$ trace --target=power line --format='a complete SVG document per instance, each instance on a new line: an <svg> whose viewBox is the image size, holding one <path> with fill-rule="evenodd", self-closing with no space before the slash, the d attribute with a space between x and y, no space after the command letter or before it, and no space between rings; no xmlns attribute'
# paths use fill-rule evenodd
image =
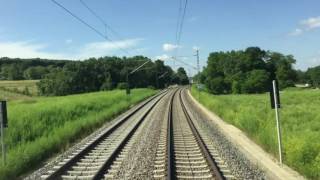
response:
<svg viewBox="0 0 320 180"><path fill-rule="evenodd" d="M107 26L107 25L103 19L89 7L83 0L79 0L84 7L85 7L98 19L106 26Z"/></svg>
<svg viewBox="0 0 320 180"><path fill-rule="evenodd" d="M107 37L107 28L108 26L101 17L97 14L85 3L83 2L85 1L79 0L82 5L88 10L98 19L100 20L98 21L101 21L105 28L105 34Z"/></svg>
<svg viewBox="0 0 320 180"><path fill-rule="evenodd" d="M178 48L176 48L174 58L175 56L174 60L179 60L177 59L178 55L178 49L180 45L181 36L184 22L186 11L188 3L188 0L185 0L184 7L182 1L184 0L180 0L179 7L178 19L176 29L176 44ZM183 7L183 13L182 10L182 5ZM176 64L172 65L175 66L175 65ZM174 64L174 61L173 62Z"/></svg>
<svg viewBox="0 0 320 180"><path fill-rule="evenodd" d="M92 26L76 15L69 10L61 4L59 3L55 0L51 0L51 1L64 10L73 17L88 27L100 36L108 41L112 42L117 48L130 55L130 53L126 50L120 47L115 43L107 36L102 33L98 30Z"/></svg>
<svg viewBox="0 0 320 180"><path fill-rule="evenodd" d="M100 22L104 25L106 29L108 29L116 36L120 39L122 40L122 39L119 34L108 25L105 20L98 15L98 14L93 11L94 10L90 8L83 0L79 0L83 6L91 12Z"/></svg>
<svg viewBox="0 0 320 180"><path fill-rule="evenodd" d="M79 0L84 7L94 16L104 25L106 30L106 34L107 34L107 30L111 30L109 31L112 32L114 36L115 36L120 40L124 41L124 37L123 39L120 34L117 32L109 25L108 24L104 19L100 16L91 8L82 0ZM138 54L136 49L130 48L126 48L136 52Z"/></svg>
<svg viewBox="0 0 320 180"><path fill-rule="evenodd" d="M187 5L188 4L188 0L185 0L185 4L183 12L182 17L180 24L180 32L179 30L177 45L181 44L180 43L182 31L185 17Z"/></svg>
<svg viewBox="0 0 320 180"><path fill-rule="evenodd" d="M178 41L178 36L179 28L180 20L182 9L182 0L180 0L179 3L179 8L177 22L176 27L176 31L175 36L176 44Z"/></svg>
<svg viewBox="0 0 320 180"><path fill-rule="evenodd" d="M175 57L171 57L172 59L177 61L180 62L180 63L193 68L193 69L197 70L197 67L194 66L179 59Z"/></svg>
<svg viewBox="0 0 320 180"><path fill-rule="evenodd" d="M64 10L79 21L91 29L99 35L105 39L109 40L109 38L92 26L90 25L79 17L66 8L61 4L54 0L50 0L53 2Z"/></svg>

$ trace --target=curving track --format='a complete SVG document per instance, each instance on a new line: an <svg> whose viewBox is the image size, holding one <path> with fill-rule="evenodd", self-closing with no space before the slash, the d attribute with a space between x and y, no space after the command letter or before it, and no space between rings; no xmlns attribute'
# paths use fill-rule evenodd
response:
<svg viewBox="0 0 320 180"><path fill-rule="evenodd" d="M43 179L93 179L112 178L112 174L117 166L116 162L121 160L122 155L127 151L126 149L130 148L130 143L134 137L136 131L146 117L155 106L168 92L164 91L156 96L151 98L139 106L132 112L120 120L115 124L99 135L85 146L79 149L70 157L61 162L46 174L41 177Z"/></svg>
<svg viewBox="0 0 320 180"><path fill-rule="evenodd" d="M191 118L183 99L185 89L179 89L172 97L169 107L168 120L163 123L160 139L158 144L154 168L153 174L153 178L158 179L235 179L225 165L211 145L212 144L205 144L210 142L207 137L202 131L198 131Z"/></svg>
<svg viewBox="0 0 320 180"><path fill-rule="evenodd" d="M144 133L143 128L146 121L152 124L151 111L161 117L160 122L162 121L159 131L159 138L156 142L157 146L151 148L155 149L154 162L151 168L151 178L156 179L235 179L215 149L209 137L199 127L188 109L188 103L186 103L185 88L177 88L164 91L142 103L113 125L101 133L95 138L82 147L76 150L70 157L66 158L40 178L45 179L115 179L120 177L117 175L121 170L123 164L135 162L127 162L126 159L129 155L138 136ZM166 109L165 113L159 115L159 108ZM170 103L157 103L161 101Z"/></svg>

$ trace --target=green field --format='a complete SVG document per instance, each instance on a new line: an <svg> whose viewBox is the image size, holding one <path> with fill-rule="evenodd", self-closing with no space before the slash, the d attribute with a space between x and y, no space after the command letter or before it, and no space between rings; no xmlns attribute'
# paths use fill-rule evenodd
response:
<svg viewBox="0 0 320 180"><path fill-rule="evenodd" d="M24 100L31 99L32 99L32 97L24 95L24 94L12 92L7 90L2 90L0 87L0 100L5 100L9 101L14 100L19 100L26 99Z"/></svg>
<svg viewBox="0 0 320 180"><path fill-rule="evenodd" d="M9 101L8 106L9 128L7 129L5 139L8 151L7 158L7 163L5 167L1 161L0 170L0 179L14 179L40 165L42 161L67 148L73 143L92 132L104 123L130 107L132 105L156 93L156 91L149 89L134 89L129 97L125 96L125 91L121 90L108 91L60 97L49 97L15 100Z"/></svg>
<svg viewBox="0 0 320 180"><path fill-rule="evenodd" d="M283 135L284 157L284 162L302 174L311 179L320 179L320 94L320 90L313 90L309 89L303 90L292 89L281 92L281 99L282 107L280 111L281 124ZM235 125L246 133L252 139L267 151L278 157L276 129L274 110L271 110L269 94L247 95L212 95L205 92L200 92L200 102L209 109L214 112L229 123ZM193 96L198 99L198 92L194 86L192 92Z"/></svg>
<svg viewBox="0 0 320 180"><path fill-rule="evenodd" d="M23 94L23 93L28 95L31 96L35 96L39 93L38 92L36 84L39 80L20 80L18 81L0 81L0 89L1 91L5 91L14 93ZM25 92L28 91L28 93ZM0 97L1 99L1 94Z"/></svg>

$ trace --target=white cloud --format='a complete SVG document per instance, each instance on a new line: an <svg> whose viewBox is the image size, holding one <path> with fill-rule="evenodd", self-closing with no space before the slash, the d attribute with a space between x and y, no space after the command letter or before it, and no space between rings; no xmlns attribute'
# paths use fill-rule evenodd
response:
<svg viewBox="0 0 320 180"><path fill-rule="evenodd" d="M123 50L130 48L130 49L138 45L139 42L143 40L141 39L128 39L126 40L109 42L103 41L105 42L95 42L86 44L82 49L80 54L79 56L82 60L82 58L91 57L99 57L107 55L113 54L118 51L121 51L122 54L121 48Z"/></svg>
<svg viewBox="0 0 320 180"><path fill-rule="evenodd" d="M315 28L319 28L320 26L320 16L316 17L312 17L305 20L302 20L300 24L305 27L306 30L310 30Z"/></svg>
<svg viewBox="0 0 320 180"><path fill-rule="evenodd" d="M163 44L163 50L167 52L172 51L178 48L180 48L180 46L175 44L172 44L167 43Z"/></svg>
<svg viewBox="0 0 320 180"><path fill-rule="evenodd" d="M172 59L171 58L169 55L165 54L158 56L155 57L156 60L163 60L164 61Z"/></svg>
<svg viewBox="0 0 320 180"><path fill-rule="evenodd" d="M74 52L69 52L57 53L48 51L48 45L44 44L36 43L28 41L8 42L0 42L0 57L24 58L37 58L60 59L85 59L91 57L99 57L109 55L115 55L115 53L120 52L119 48L123 49L132 48L136 47L143 39L126 39L128 40L109 42L94 42L85 44L81 46Z"/></svg>
<svg viewBox="0 0 320 180"><path fill-rule="evenodd" d="M43 58L58 59L62 59L66 56L65 55L56 53L50 53L43 51L47 46L46 44L37 44L26 41L21 41L17 42L0 42L0 56L3 57L22 58L38 58L36 57Z"/></svg>
<svg viewBox="0 0 320 180"><path fill-rule="evenodd" d="M316 17L311 17L307 19L300 21L299 26L300 24L300 27L295 29L295 30L289 33L288 35L291 36L297 36L302 34L307 31L314 30L312 29L320 28L320 16Z"/></svg>
<svg viewBox="0 0 320 180"><path fill-rule="evenodd" d="M303 32L303 30L299 28L296 29L288 34L290 36L297 36L302 34Z"/></svg>

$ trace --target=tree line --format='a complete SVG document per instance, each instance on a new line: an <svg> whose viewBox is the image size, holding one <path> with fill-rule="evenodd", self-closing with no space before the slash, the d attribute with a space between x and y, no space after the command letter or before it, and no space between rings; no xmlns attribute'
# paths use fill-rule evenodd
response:
<svg viewBox="0 0 320 180"><path fill-rule="evenodd" d="M313 67L309 68L305 71L298 70L297 73L297 75L298 83L303 84L308 84L310 86L320 88L320 66L315 66L317 67Z"/></svg>
<svg viewBox="0 0 320 180"><path fill-rule="evenodd" d="M296 61L292 55L285 55L278 52L275 52L263 50L258 47L248 47L247 49L243 50L220 52L214 52L209 54L207 65L201 73L196 75L195 78L205 85L209 92L216 94L226 94L233 93L237 94L246 93L260 93L269 91L272 80L277 79L281 89L293 86L297 83L303 83L308 82L315 86L319 86L320 82L320 67L311 68L304 72L299 70L295 70L293 67Z"/></svg>
<svg viewBox="0 0 320 180"><path fill-rule="evenodd" d="M183 68L179 68L176 73L170 67L166 65L161 60L153 61L147 57L139 56L133 57L110 57L92 58L82 61L55 60L39 59L20 59L0 58L0 79L5 80L39 79L41 81L37 84L40 95L64 95L104 90L110 90L116 88L124 89L128 86L131 88L141 88L146 87L159 88L163 88L171 84L188 84L189 82L186 72ZM147 61L147 64L137 71L131 74L129 73Z"/></svg>
<svg viewBox="0 0 320 180"><path fill-rule="evenodd" d="M0 57L0 80L25 80L40 79L45 75L49 73L55 69L59 67L63 67L68 61L64 60L52 60L35 58L33 59L26 59L14 58L14 59L6 57L2 57L1 59Z"/></svg>

